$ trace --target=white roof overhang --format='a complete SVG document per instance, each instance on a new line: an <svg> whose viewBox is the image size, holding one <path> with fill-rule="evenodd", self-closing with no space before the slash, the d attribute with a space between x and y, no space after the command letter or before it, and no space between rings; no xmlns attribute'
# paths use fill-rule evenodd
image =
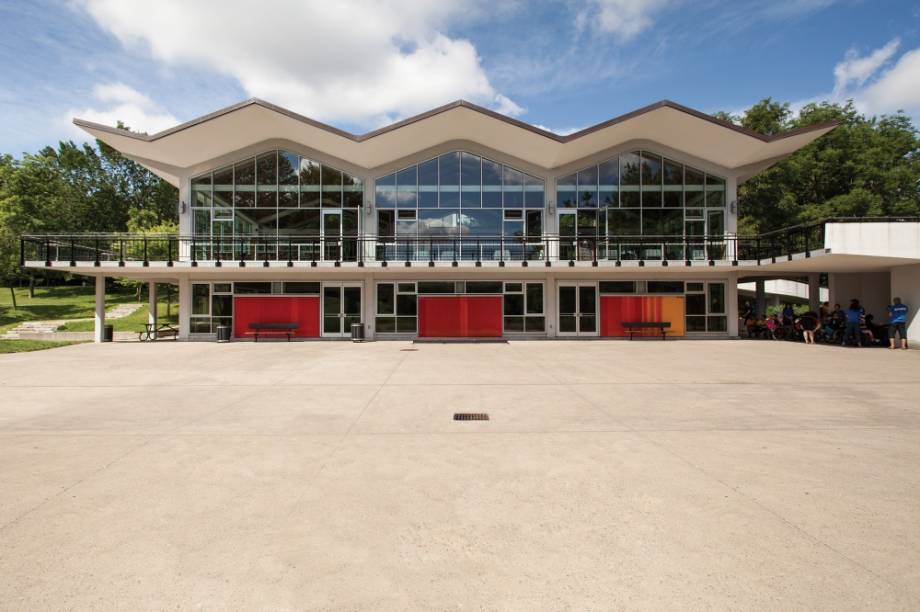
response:
<svg viewBox="0 0 920 612"><path fill-rule="evenodd" d="M736 172L742 181L801 148L836 127L835 121L772 136L761 135L666 100L564 137L461 100L364 135L354 135L291 112L255 98L153 135L143 135L74 118L75 124L175 185L188 169L224 155L268 140L281 139L297 142L360 167L372 169L451 140L469 140L546 169L554 169L633 140L652 141Z"/></svg>

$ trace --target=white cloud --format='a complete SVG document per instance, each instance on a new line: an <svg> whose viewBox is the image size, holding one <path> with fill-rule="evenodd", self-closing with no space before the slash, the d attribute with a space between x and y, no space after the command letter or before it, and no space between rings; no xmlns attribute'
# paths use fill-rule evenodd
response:
<svg viewBox="0 0 920 612"><path fill-rule="evenodd" d="M882 74L873 82L856 95L856 101L874 113L887 113L903 110L916 118L920 118L920 49L914 49L903 54L893 66Z"/></svg>
<svg viewBox="0 0 920 612"><path fill-rule="evenodd" d="M142 93L123 83L119 82L115 83L99 84L94 87L93 92L94 97L101 102L114 103L126 103L142 107L152 107L154 105L150 98Z"/></svg>
<svg viewBox="0 0 920 612"><path fill-rule="evenodd" d="M526 109L520 106L507 97L501 94L496 94L494 98L495 110L500 113L511 116L516 116L524 113Z"/></svg>
<svg viewBox="0 0 920 612"><path fill-rule="evenodd" d="M851 99L859 111L868 115L891 114L902 110L916 121L920 121L920 48L905 51L891 66L891 61L897 53L900 43L897 38L863 56L853 50L847 52L843 60L834 67L835 86L832 92L815 95L792 102L789 109L797 115L806 104L828 101L841 104Z"/></svg>
<svg viewBox="0 0 920 612"><path fill-rule="evenodd" d="M519 114L524 110L493 87L471 42L443 34L448 22L473 18L489 9L484 0L336 0L285 0L274 2L203 0L188 3L181 0L75 0L102 28L117 37L124 45L146 49L155 58L173 67L204 67L236 79L249 96L259 97L317 119L371 125L417 113L462 97L509 114Z"/></svg>
<svg viewBox="0 0 920 612"><path fill-rule="evenodd" d="M763 6L763 13L770 17L781 18L785 18L794 17L822 10L828 8L840 0L773 0Z"/></svg>
<svg viewBox="0 0 920 612"><path fill-rule="evenodd" d="M85 139L86 135L72 126L71 119L75 117L106 125L114 126L120 121L134 132L155 133L178 124L179 120L156 104L148 96L123 83L117 82L96 85L93 90L93 97L102 104L103 108L88 107L81 109L69 109L63 119L70 127L71 135L79 139Z"/></svg>
<svg viewBox="0 0 920 612"><path fill-rule="evenodd" d="M620 42L627 42L654 24L653 15L670 4L674 4L674 0L590 0L588 8L578 13L576 17L576 27L582 29L590 23L600 30L612 34Z"/></svg>
<svg viewBox="0 0 920 612"><path fill-rule="evenodd" d="M894 56L900 44L900 40L895 38L885 45L866 56L860 56L856 49L847 50L844 61L837 64L834 69L835 83L834 93L843 93L851 84L860 87Z"/></svg>
<svg viewBox="0 0 920 612"><path fill-rule="evenodd" d="M582 130L584 127L577 127L556 129L548 127L544 125L540 124L534 124L534 127L562 136L566 136Z"/></svg>
<svg viewBox="0 0 920 612"><path fill-rule="evenodd" d="M841 102L851 98L859 111L872 115L893 113L902 110L915 118L920 118L920 48L906 51L891 65L900 43L899 39L894 39L863 57L853 50L847 52L844 60L834 68L835 88L831 94L818 98Z"/></svg>

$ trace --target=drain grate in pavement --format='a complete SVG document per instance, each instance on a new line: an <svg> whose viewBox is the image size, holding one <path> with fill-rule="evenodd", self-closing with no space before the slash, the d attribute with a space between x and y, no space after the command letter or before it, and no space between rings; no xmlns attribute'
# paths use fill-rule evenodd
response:
<svg viewBox="0 0 920 612"><path fill-rule="evenodd" d="M400 349L401 352L415 352L419 350L415 348L403 348L405 349Z"/></svg>
<svg viewBox="0 0 920 612"><path fill-rule="evenodd" d="M455 421L488 421L490 416L486 413L454 413L454 417L453 417Z"/></svg>

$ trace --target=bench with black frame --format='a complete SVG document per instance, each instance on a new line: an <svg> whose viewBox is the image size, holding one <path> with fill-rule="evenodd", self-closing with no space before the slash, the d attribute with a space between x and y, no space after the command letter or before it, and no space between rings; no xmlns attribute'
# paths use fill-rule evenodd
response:
<svg viewBox="0 0 920 612"><path fill-rule="evenodd" d="M636 332L645 329L653 329L660 330L662 340L666 339L667 330L671 327L671 323L666 321L632 321L628 322L622 322L621 325L630 333L628 334L631 341Z"/></svg>
<svg viewBox="0 0 920 612"><path fill-rule="evenodd" d="M178 335L178 329L175 328L168 324L154 325L146 322L144 330L138 332L139 341L152 341L167 337L171 337L175 341Z"/></svg>
<svg viewBox="0 0 920 612"><path fill-rule="evenodd" d="M250 323L248 335L254 335L254 339L257 343L260 336L279 336L283 335L287 336L288 343L290 342L293 334L300 326L296 323L286 323L281 322L277 323Z"/></svg>

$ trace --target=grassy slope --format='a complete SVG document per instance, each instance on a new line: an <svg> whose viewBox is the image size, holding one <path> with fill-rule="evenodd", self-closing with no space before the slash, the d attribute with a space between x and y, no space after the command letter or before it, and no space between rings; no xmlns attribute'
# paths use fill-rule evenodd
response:
<svg viewBox="0 0 920 612"><path fill-rule="evenodd" d="M0 339L0 354L7 353L27 352L47 349L76 344L76 342L46 341L38 340L12 340Z"/></svg>
<svg viewBox="0 0 920 612"><path fill-rule="evenodd" d="M34 300L29 298L27 289L16 289L17 309L12 309L11 298L8 287L0 287L0 333L24 321L93 318L95 303L94 286L36 287ZM117 331L135 331L142 329L147 320L147 309L146 305L127 318L110 320ZM135 294L131 291L109 291L106 295L106 303L107 309L122 303L131 303L135 301ZM177 295L172 296L172 317L166 318L166 296L161 291L160 296L159 319L163 322L177 323ZM66 325L68 331L90 331L94 328L92 321L81 321ZM146 293L141 298L146 302Z"/></svg>
<svg viewBox="0 0 920 612"><path fill-rule="evenodd" d="M0 287L0 333L24 321L84 318L93 316L95 300L93 286L80 287L76 286L35 288L35 299L28 298L28 289L16 289L17 309L12 308L10 292L8 287ZM135 301L134 292L111 292L106 295L107 306Z"/></svg>
<svg viewBox="0 0 920 612"><path fill-rule="evenodd" d="M114 331L126 331L137 332L143 329L148 320L148 308L146 304L129 316L116 319L107 319L107 323L113 325ZM174 326L178 325L176 296L173 297L171 312L171 316L167 317L166 299L158 297L158 324L168 323ZM91 320L70 322L61 327L60 331L93 331L95 323Z"/></svg>

